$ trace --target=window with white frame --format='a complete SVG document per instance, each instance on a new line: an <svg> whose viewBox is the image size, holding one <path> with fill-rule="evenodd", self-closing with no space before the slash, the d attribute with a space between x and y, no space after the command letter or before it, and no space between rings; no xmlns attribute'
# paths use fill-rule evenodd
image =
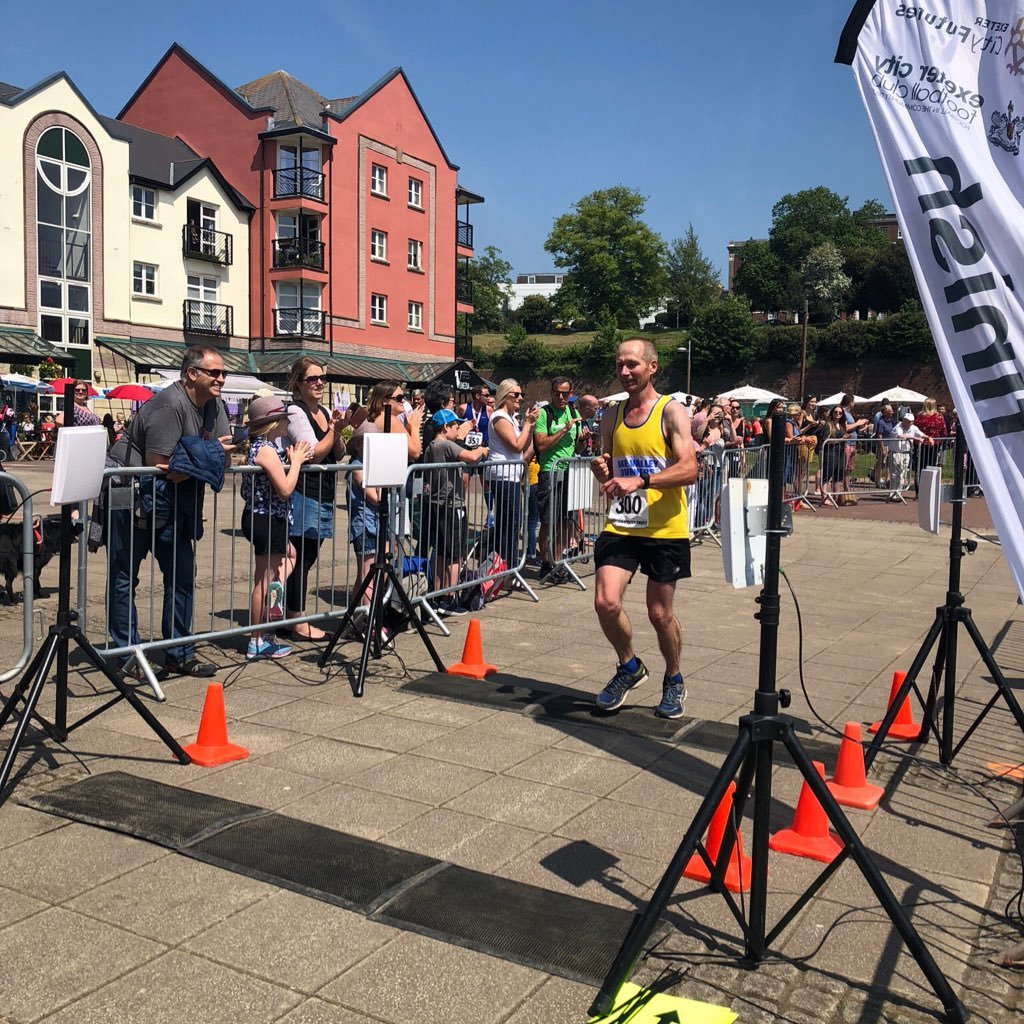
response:
<svg viewBox="0 0 1024 1024"><path fill-rule="evenodd" d="M315 282L289 281L275 282L275 292L277 307L275 311L275 334L280 335L296 335L308 337L323 337L323 318L321 308L322 286Z"/></svg>
<svg viewBox="0 0 1024 1024"><path fill-rule="evenodd" d="M411 331L422 331L422 325L423 303L416 301L409 301L408 306L408 329Z"/></svg>
<svg viewBox="0 0 1024 1024"><path fill-rule="evenodd" d="M63 346L89 346L91 333L91 271L92 267L91 164L85 145L72 131L61 127L51 127L40 136L35 151L36 186L37 278L39 301L39 334L44 340Z"/></svg>
<svg viewBox="0 0 1024 1024"><path fill-rule="evenodd" d="M218 327L219 309L218 302L219 282L217 278L203 275L188 274L187 282L186 330L216 331Z"/></svg>
<svg viewBox="0 0 1024 1024"><path fill-rule="evenodd" d="M408 269L417 271L422 270L422 242L414 239L408 239Z"/></svg>
<svg viewBox="0 0 1024 1024"><path fill-rule="evenodd" d="M371 259L382 262L386 262L387 258L387 233L378 229L371 229Z"/></svg>
<svg viewBox="0 0 1024 1024"><path fill-rule="evenodd" d="M132 185L132 216L137 219L150 220L155 220L156 200L156 194L155 190L137 185Z"/></svg>
<svg viewBox="0 0 1024 1024"><path fill-rule="evenodd" d="M372 163L371 180L371 193L380 196L387 196L387 169L383 165Z"/></svg>
<svg viewBox="0 0 1024 1024"><path fill-rule="evenodd" d="M416 209L422 209L422 191L423 183L420 179L413 177L409 177L408 182L408 205Z"/></svg>
<svg viewBox="0 0 1024 1024"><path fill-rule="evenodd" d="M155 265L139 262L133 262L133 293L138 296L156 296L156 275L157 269Z"/></svg>
<svg viewBox="0 0 1024 1024"><path fill-rule="evenodd" d="M387 324L387 298L385 294L373 293L371 296L370 312L371 316L371 323L378 324Z"/></svg>

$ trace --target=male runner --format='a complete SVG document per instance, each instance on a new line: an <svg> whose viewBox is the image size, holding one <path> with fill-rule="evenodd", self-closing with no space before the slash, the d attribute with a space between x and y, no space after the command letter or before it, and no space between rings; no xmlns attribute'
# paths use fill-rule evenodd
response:
<svg viewBox="0 0 1024 1024"><path fill-rule="evenodd" d="M646 597L649 619L655 629L665 664L662 698L654 713L662 718L681 718L686 691L680 669L681 628L672 610L676 580L691 576L687 508L683 488L696 481L697 468L688 413L680 403L655 391L652 380L657 368L656 350L650 342L632 338L618 346L615 371L628 398L613 411L607 410L602 421L603 454L591 461L591 468L609 499L608 521L594 549L596 572L595 609L604 632L619 658L614 677L596 698L598 708L612 712L624 703L628 692L648 679L648 670L632 649L632 626L622 607L623 596L638 567L648 577Z"/></svg>

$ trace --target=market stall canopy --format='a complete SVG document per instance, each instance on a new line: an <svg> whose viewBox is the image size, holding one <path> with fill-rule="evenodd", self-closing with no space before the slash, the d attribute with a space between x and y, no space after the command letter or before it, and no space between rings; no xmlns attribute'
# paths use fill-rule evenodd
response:
<svg viewBox="0 0 1024 1024"><path fill-rule="evenodd" d="M767 403L777 399L786 400L785 396L769 390L748 385L721 392L718 397L728 398L747 403Z"/></svg>
<svg viewBox="0 0 1024 1024"><path fill-rule="evenodd" d="M617 403L628 399L628 392L622 391L598 399L601 405Z"/></svg>
<svg viewBox="0 0 1024 1024"><path fill-rule="evenodd" d="M229 400L251 399L258 390L280 397L286 397L288 393L257 378L249 375L228 373L221 390L221 399ZM163 370L157 370L156 373L162 378L165 385L172 383L180 379L180 375L177 371Z"/></svg>
<svg viewBox="0 0 1024 1024"><path fill-rule="evenodd" d="M486 386L493 391L497 389L497 384L482 377L467 361L461 360L447 367L443 371L433 378L433 381L441 382L452 387L458 392L468 392L479 386Z"/></svg>
<svg viewBox="0 0 1024 1024"><path fill-rule="evenodd" d="M39 394L47 394L53 392L53 387L47 382L16 373L0 375L0 383L7 389L22 391L28 391Z"/></svg>
<svg viewBox="0 0 1024 1024"><path fill-rule="evenodd" d="M838 392L834 394L818 400L818 406L833 406L841 404L843 398L848 392ZM860 396L854 395L854 403L859 405L869 402L870 400Z"/></svg>
<svg viewBox="0 0 1024 1024"><path fill-rule="evenodd" d="M907 388L898 386L881 392L865 400L870 403L887 401L897 404L901 403L920 404L924 402L927 396Z"/></svg>

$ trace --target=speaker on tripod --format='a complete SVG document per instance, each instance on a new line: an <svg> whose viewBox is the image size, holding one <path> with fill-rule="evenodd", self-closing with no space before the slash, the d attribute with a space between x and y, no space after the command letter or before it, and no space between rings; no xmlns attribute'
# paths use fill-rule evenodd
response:
<svg viewBox="0 0 1024 1024"><path fill-rule="evenodd" d="M0 795L4 791L25 738L30 720L35 720L49 737L60 743L66 741L70 733L125 699L181 764L190 764L190 758L126 682L110 666L82 632L76 611L71 608L71 576L74 505L99 495L102 484L107 437L105 427L63 427L58 434L54 466L52 502L61 506L57 619L0 711L0 728L4 727L22 704L20 715L15 724L13 736L0 766ZM107 681L115 692L113 698L70 725L67 720L69 652L73 645ZM51 722L38 713L38 703L54 668L55 704L54 718ZM66 422L72 422L74 383L67 383L62 403ZM32 586L31 577L26 577L26 586Z"/></svg>
<svg viewBox="0 0 1024 1024"><path fill-rule="evenodd" d="M777 639L780 610L778 582L783 515L783 489L785 422L782 413L773 416L769 464L768 515L764 584L759 596L760 646L759 677L752 712L740 718L737 737L647 906L636 916L591 1007L590 1015L603 1016L612 1012L619 989L629 979L658 920L663 913L695 851L710 868L712 888L722 895L742 929L747 959L761 962L770 946L847 857L851 856L943 1005L948 1020L959 1023L965 1020L965 1011L942 972L796 736L793 721L779 710L789 705L789 692L776 690ZM768 844L773 777L773 746L781 742L843 842L843 849L769 931L767 919ZM713 863L700 841L729 786L736 782L735 823L743 817L748 792L753 784L753 832L749 911L745 920L723 884L738 834L738 825L728 828Z"/></svg>

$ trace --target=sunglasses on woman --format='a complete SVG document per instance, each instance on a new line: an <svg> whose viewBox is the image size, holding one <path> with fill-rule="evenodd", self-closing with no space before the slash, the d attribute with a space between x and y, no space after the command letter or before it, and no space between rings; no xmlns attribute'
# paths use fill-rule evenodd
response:
<svg viewBox="0 0 1024 1024"><path fill-rule="evenodd" d="M326 375L312 375L303 378L303 381L308 384L322 383L321 384L326 382Z"/></svg>

